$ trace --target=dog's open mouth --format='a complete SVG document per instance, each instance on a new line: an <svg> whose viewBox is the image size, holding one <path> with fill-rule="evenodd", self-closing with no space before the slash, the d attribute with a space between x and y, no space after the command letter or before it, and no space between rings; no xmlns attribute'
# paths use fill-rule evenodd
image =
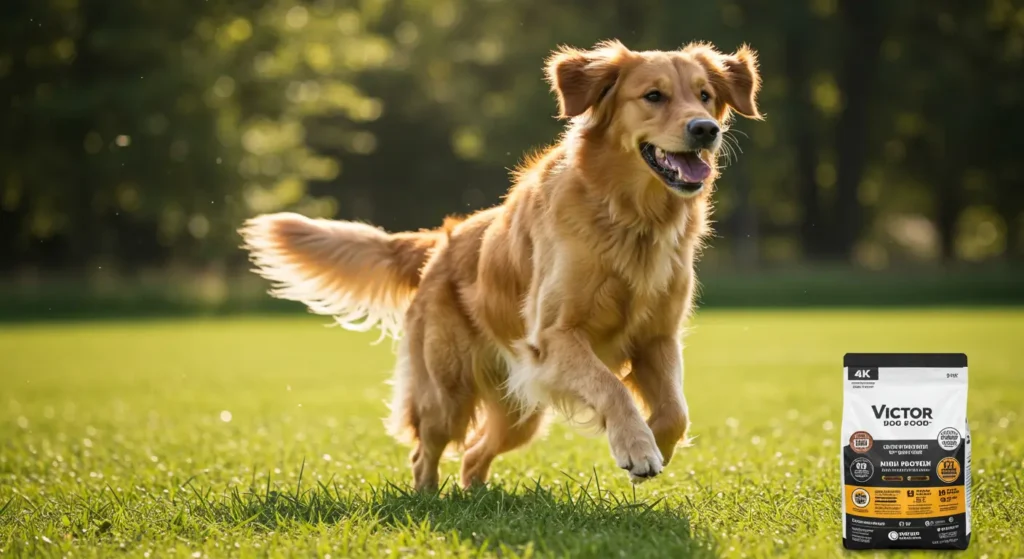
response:
<svg viewBox="0 0 1024 559"><path fill-rule="evenodd" d="M701 159L698 151L678 152L669 152L645 142L640 144L640 150L645 161L668 186L684 194L692 194L698 192L703 186L703 181L711 174L711 168L705 161Z"/></svg>

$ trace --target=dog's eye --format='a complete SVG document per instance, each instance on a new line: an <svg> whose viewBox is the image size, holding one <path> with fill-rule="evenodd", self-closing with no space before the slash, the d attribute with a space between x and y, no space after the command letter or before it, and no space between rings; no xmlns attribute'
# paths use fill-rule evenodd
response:
<svg viewBox="0 0 1024 559"><path fill-rule="evenodd" d="M707 91L703 90L700 93L700 97L702 102L706 103L710 101L711 100L711 96Z"/></svg>
<svg viewBox="0 0 1024 559"><path fill-rule="evenodd" d="M657 90L652 90L644 95L644 99L652 103L657 103L663 100L663 96L661 92Z"/></svg>

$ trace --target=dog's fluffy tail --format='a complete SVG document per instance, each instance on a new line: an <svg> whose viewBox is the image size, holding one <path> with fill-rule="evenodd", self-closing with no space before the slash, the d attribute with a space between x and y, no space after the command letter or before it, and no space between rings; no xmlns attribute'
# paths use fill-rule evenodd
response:
<svg viewBox="0 0 1024 559"><path fill-rule="evenodd" d="M399 337L404 315L419 284L422 269L434 248L447 237L444 231L429 231L389 234L380 229L361 223L308 218L294 213L275 213L252 218L239 231L244 240L243 248L249 251L256 273L273 282L271 296L303 303L314 313L332 316L342 327L363 332L379 325L383 336Z"/></svg>

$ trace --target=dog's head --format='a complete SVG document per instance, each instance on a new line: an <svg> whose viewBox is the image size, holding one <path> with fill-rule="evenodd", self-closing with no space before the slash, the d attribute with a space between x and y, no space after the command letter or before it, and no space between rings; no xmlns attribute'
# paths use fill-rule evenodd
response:
<svg viewBox="0 0 1024 559"><path fill-rule="evenodd" d="M684 197L695 196L713 176L717 152L722 145L722 137L732 112L751 118L760 118L756 103L760 82L754 51L744 46L732 54L722 54L707 44L692 44L676 51L631 51L616 40L599 44L589 51L563 47L549 58L546 69L548 79L558 98L560 117L574 120L586 138L615 142L636 157L632 162L640 172L648 172L662 183Z"/></svg>

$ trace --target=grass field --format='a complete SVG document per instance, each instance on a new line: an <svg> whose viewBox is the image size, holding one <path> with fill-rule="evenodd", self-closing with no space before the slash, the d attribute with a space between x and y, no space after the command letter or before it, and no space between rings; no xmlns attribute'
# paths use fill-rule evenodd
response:
<svg viewBox="0 0 1024 559"><path fill-rule="evenodd" d="M293 318L12 325L0 328L0 556L41 556L219 557L224 555L326 557L483 556L677 557L694 556L841 556L838 465L842 354L849 351L965 351L970 359L970 418L974 442L974 536L968 556L1024 558L1024 311L703 312L696 318L686 352L686 389L694 422L695 446L682 450L661 477L634 489L612 461L605 440L553 422L548 434L530 447L498 459L491 488L464 494L446 487L440 497L409 494L408 451L386 438L381 421L392 357L388 343L370 347L373 337L322 327L323 318ZM458 462L446 461L441 474L454 476Z"/></svg>

